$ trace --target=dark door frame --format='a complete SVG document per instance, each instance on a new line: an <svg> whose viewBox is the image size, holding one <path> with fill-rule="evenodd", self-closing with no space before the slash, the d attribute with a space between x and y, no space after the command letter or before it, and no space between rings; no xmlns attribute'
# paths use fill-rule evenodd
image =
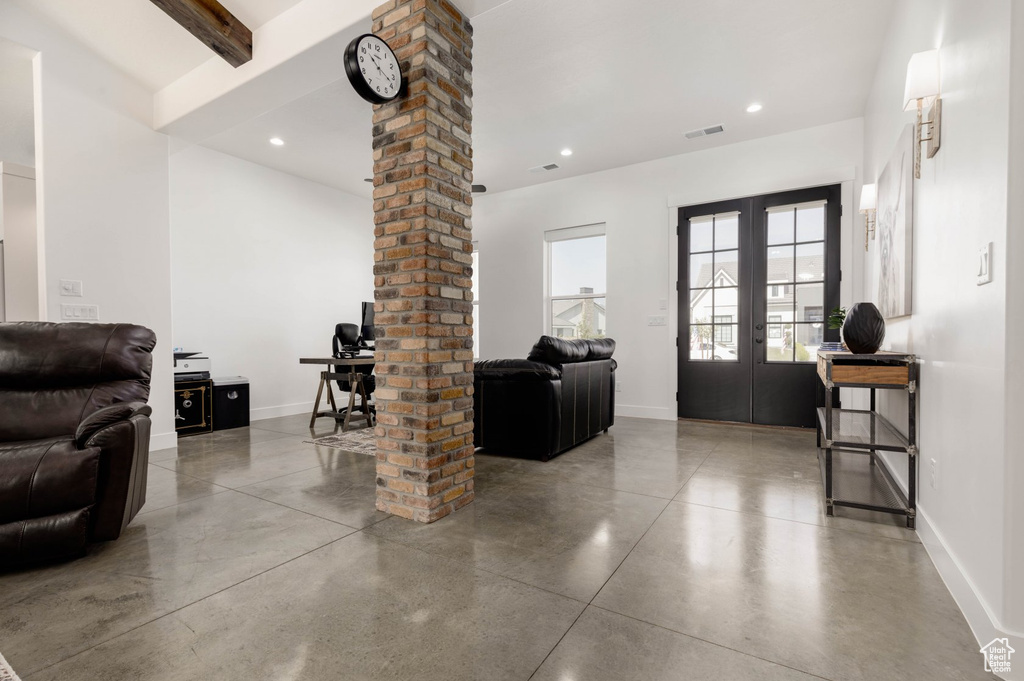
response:
<svg viewBox="0 0 1024 681"><path fill-rule="evenodd" d="M752 406L750 399L752 354L749 347L742 343L737 346L738 362L691 361L688 357L690 339L689 244L690 230L686 228L691 218L735 212L739 212L738 239L739 260L738 269L738 328L741 335L751 328L750 281L752 248L750 248L752 199L748 197L684 207L679 209L678 237L677 310L678 331L677 342L677 416L681 416L683 404L699 405L699 412L689 411L689 418L741 422L751 422ZM699 386L709 379L728 389L712 393L700 391ZM728 398L728 394L738 395L746 392L746 401Z"/></svg>
<svg viewBox="0 0 1024 681"><path fill-rule="evenodd" d="M770 363L765 361L765 344L756 342L766 337L765 289L754 284L765 277L766 227L760 224L767 209L775 206L806 203L821 200L827 201L825 232L825 260L824 337L826 341L839 341L839 331L826 328L829 310L839 306L841 278L841 183L791 190L678 208L677 313L677 416L683 417L683 405L699 395L695 391L709 379L734 391L733 399L724 399L722 390L717 396L702 391L700 398L708 403L697 417L690 410L685 417L751 423L771 422L770 418L758 418L760 412L755 395L759 382L780 381L774 388L783 388L788 374L797 374L803 382L815 381L815 363ZM739 211L739 336L748 340L737 345L738 362L693 362L688 359L690 332L689 257L689 223L690 218ZM813 404L792 404L800 415L789 414L790 422L812 427L814 415ZM747 394L744 401L734 395L743 393ZM774 408L784 415L785 409ZM776 389L774 399L782 392Z"/></svg>

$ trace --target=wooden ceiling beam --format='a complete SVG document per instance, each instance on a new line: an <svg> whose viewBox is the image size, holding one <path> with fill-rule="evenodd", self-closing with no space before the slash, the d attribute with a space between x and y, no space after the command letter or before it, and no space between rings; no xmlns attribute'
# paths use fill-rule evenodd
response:
<svg viewBox="0 0 1024 681"><path fill-rule="evenodd" d="M252 59L253 50L252 41L252 31L233 15L216 0L150 0L158 7L193 35L236 68Z"/></svg>

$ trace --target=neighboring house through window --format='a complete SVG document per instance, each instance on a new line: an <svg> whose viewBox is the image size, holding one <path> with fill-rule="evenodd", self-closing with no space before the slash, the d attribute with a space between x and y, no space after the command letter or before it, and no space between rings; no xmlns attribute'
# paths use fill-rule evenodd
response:
<svg viewBox="0 0 1024 681"><path fill-rule="evenodd" d="M607 330L606 307L606 270L607 266L605 226L600 224L545 231L547 284L545 305L546 328L549 335L567 339L604 337Z"/></svg>

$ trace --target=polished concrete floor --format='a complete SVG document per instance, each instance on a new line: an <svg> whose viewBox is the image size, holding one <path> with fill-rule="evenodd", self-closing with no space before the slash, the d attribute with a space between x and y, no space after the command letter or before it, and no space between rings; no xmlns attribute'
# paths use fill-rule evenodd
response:
<svg viewBox="0 0 1024 681"><path fill-rule="evenodd" d="M989 679L969 628L916 537L887 516L825 518L812 433L709 424L622 419L609 432L546 464L478 454L475 502L429 527L374 511L374 457L308 445L307 416L258 421L253 427L180 440L179 450L152 453L147 506L118 541L93 547L87 557L67 564L0 576L0 651L26 681L63 680L234 679L582 680L739 679ZM333 422L320 420L317 435L333 432Z"/></svg>

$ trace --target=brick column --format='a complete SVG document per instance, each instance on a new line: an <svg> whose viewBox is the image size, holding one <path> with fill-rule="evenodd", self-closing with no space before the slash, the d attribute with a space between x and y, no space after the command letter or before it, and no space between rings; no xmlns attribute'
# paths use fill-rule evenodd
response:
<svg viewBox="0 0 1024 681"><path fill-rule="evenodd" d="M445 0L390 0L373 12L373 32L391 45L400 61L409 86L406 94L395 102L375 107L373 120L375 244L375 284L377 444L377 509L425 523L434 522L474 499L473 388L471 193L472 172L471 123L471 66L472 28L461 12Z"/></svg>

